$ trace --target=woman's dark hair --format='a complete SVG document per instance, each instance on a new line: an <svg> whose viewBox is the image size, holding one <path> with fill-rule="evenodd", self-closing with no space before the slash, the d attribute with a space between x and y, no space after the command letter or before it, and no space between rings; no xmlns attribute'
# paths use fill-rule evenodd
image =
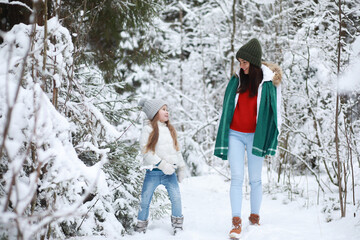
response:
<svg viewBox="0 0 360 240"><path fill-rule="evenodd" d="M250 65L249 70L249 74L245 74L243 70L244 69L240 69L240 82L241 82L240 86L237 91L238 93L242 93L247 91L248 89L250 92L249 96L252 97L256 96L258 91L258 88L263 79L263 74L262 69L251 64Z"/></svg>

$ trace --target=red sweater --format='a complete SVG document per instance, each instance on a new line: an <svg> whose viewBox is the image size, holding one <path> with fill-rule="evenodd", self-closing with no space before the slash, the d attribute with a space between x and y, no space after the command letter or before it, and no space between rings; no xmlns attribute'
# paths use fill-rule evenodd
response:
<svg viewBox="0 0 360 240"><path fill-rule="evenodd" d="M238 99L231 124L230 129L241 132L248 133L254 133L256 128L257 106L257 96L251 97L250 99L249 94L249 90L245 91L247 92L241 93L240 92Z"/></svg>

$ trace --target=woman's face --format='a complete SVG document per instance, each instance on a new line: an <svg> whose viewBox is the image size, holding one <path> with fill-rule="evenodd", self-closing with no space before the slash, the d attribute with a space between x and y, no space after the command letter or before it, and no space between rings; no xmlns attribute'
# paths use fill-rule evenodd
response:
<svg viewBox="0 0 360 240"><path fill-rule="evenodd" d="M169 115L167 107L167 105L163 105L165 106L162 106L158 112L159 116L159 121L164 123L165 122L169 120Z"/></svg>
<svg viewBox="0 0 360 240"><path fill-rule="evenodd" d="M245 74L249 74L250 62L247 61L242 59L238 59L238 60L240 63L240 68L243 69L243 70Z"/></svg>

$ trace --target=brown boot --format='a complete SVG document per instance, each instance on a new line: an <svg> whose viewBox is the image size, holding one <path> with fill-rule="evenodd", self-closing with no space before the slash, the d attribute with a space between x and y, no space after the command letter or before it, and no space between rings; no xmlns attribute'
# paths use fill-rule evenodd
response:
<svg viewBox="0 0 360 240"><path fill-rule="evenodd" d="M249 218L250 223L253 225L260 225L259 222L260 218L258 214L251 214Z"/></svg>
<svg viewBox="0 0 360 240"><path fill-rule="evenodd" d="M232 219L233 229L230 231L229 236L231 238L238 238L240 237L241 229L241 218L239 217L233 217Z"/></svg>

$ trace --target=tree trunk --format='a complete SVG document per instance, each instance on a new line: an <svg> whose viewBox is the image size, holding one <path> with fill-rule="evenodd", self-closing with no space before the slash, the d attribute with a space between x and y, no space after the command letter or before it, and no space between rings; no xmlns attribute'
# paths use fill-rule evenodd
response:
<svg viewBox="0 0 360 240"><path fill-rule="evenodd" d="M335 141L336 147L337 167L337 175L338 181L339 197L341 213L341 217L345 217L343 198L342 181L342 164L340 159L339 150L339 138L338 129L339 127L338 118L340 111L340 98L339 93L337 88L336 98L336 102L335 123ZM341 24L342 20L341 13L342 15L341 8L341 0L339 0L338 4L339 10L339 26L338 47L338 56L337 69L337 73L339 76L340 68L340 64L341 58L340 60L341 52L341 32L342 28Z"/></svg>
<svg viewBox="0 0 360 240"><path fill-rule="evenodd" d="M43 60L42 77L43 81L42 85L42 89L45 91L47 90L46 87L46 77L45 72L46 68L47 52L47 37L48 32L47 25L47 8L48 0L45 0L44 11L44 39L43 56Z"/></svg>
<svg viewBox="0 0 360 240"><path fill-rule="evenodd" d="M234 71L234 59L235 59L233 54L235 54L234 49L234 44L236 29L236 13L235 9L236 4L236 0L233 0L232 11L232 25L233 27L231 37L231 66L230 77L231 77Z"/></svg>
<svg viewBox="0 0 360 240"><path fill-rule="evenodd" d="M183 67L182 67L184 59L183 50L183 14L182 7L180 3L182 1L179 1L179 11L180 37L180 62L179 66L180 70L180 85L179 87L181 92L183 92ZM185 131L184 126L185 125L181 124L181 131L183 132ZM182 96L180 96L180 103L182 107L183 105L183 103Z"/></svg>
<svg viewBox="0 0 360 240"><path fill-rule="evenodd" d="M58 110L58 89L56 85L57 84L54 78L53 81L53 94L52 103L56 110L57 108ZM57 71L56 70L56 64L57 66L56 59L56 55L54 58L54 70L53 74L55 75Z"/></svg>

